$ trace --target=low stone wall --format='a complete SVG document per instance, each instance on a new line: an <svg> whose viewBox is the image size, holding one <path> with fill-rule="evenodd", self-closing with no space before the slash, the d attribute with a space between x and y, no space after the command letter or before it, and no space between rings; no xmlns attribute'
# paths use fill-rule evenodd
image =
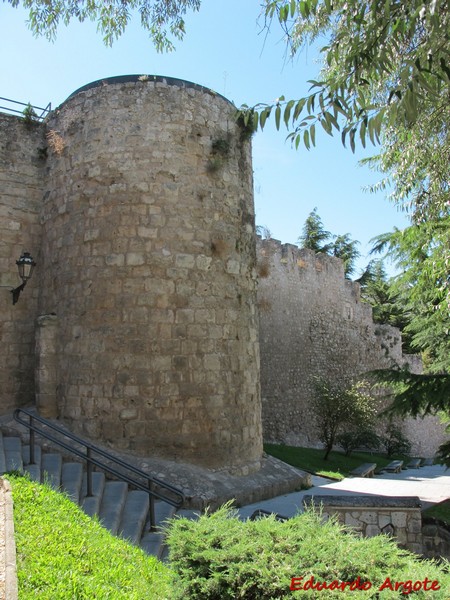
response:
<svg viewBox="0 0 450 600"><path fill-rule="evenodd" d="M337 515L339 522L351 528L365 537L370 537L383 534L393 537L399 546L422 555L422 532L421 505L418 497L409 497L393 498L381 496L347 496L305 495L303 502L305 506L320 507L324 516Z"/></svg>
<svg viewBox="0 0 450 600"><path fill-rule="evenodd" d="M423 524L422 531L423 549L423 553L426 558L445 558L450 560L450 531L439 524L435 522L428 522Z"/></svg>

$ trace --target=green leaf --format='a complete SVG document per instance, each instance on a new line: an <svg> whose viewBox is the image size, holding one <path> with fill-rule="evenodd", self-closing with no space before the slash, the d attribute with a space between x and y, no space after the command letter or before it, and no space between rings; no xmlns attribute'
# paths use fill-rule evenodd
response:
<svg viewBox="0 0 450 600"><path fill-rule="evenodd" d="M304 130L303 135L303 139L305 147L309 150L310 148L310 139L308 130Z"/></svg>
<svg viewBox="0 0 450 600"><path fill-rule="evenodd" d="M310 128L310 136L312 145L315 146L315 125L313 124Z"/></svg>
<svg viewBox="0 0 450 600"><path fill-rule="evenodd" d="M360 129L359 134L360 132L360 137L361 143L364 149L366 146L366 132L367 128L365 123L363 120L360 126Z"/></svg>
<svg viewBox="0 0 450 600"><path fill-rule="evenodd" d="M280 22L286 22L289 16L289 7L288 5L284 5L279 8L278 17Z"/></svg>
<svg viewBox="0 0 450 600"><path fill-rule="evenodd" d="M299 117L306 103L306 99L302 97L297 103L294 110L293 118L293 122L295 122Z"/></svg>
<svg viewBox="0 0 450 600"><path fill-rule="evenodd" d="M312 95L307 98L307 110L310 115L314 110L315 98L315 94Z"/></svg>
<svg viewBox="0 0 450 600"><path fill-rule="evenodd" d="M325 113L324 118L323 116L320 120L321 125L328 135L332 135L332 129L331 124L327 121L326 117L327 113Z"/></svg>
<svg viewBox="0 0 450 600"><path fill-rule="evenodd" d="M290 5L290 13L292 19L296 13L297 5L297 1L295 0L291 0Z"/></svg>
<svg viewBox="0 0 450 600"><path fill-rule="evenodd" d="M288 126L292 107L293 107L295 102L294 100L290 100L287 104L284 111L284 116L283 116L286 126Z"/></svg>
<svg viewBox="0 0 450 600"><path fill-rule="evenodd" d="M281 114L281 109L280 105L277 105L275 111L275 122L277 130L279 130L280 126Z"/></svg>
<svg viewBox="0 0 450 600"><path fill-rule="evenodd" d="M350 147L352 152L354 153L355 151L355 138L356 128L352 128L350 131L349 137L350 141Z"/></svg>
<svg viewBox="0 0 450 600"><path fill-rule="evenodd" d="M260 113L259 123L260 123L261 130L263 130L267 119L270 115L271 111L271 108L269 107L265 109Z"/></svg>
<svg viewBox="0 0 450 600"><path fill-rule="evenodd" d="M306 19L308 17L309 13L309 7L306 1L305 0L301 0L299 4L299 10L302 17Z"/></svg>

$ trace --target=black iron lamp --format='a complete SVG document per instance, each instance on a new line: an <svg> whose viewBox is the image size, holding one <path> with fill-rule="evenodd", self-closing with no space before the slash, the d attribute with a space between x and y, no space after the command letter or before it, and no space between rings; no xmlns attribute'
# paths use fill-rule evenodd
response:
<svg viewBox="0 0 450 600"><path fill-rule="evenodd" d="M29 252L24 252L16 262L18 269L20 278L21 278L23 283L19 286L11 291L13 295L13 304L16 304L19 298L20 294L23 290L28 280L31 278L34 268L36 264Z"/></svg>

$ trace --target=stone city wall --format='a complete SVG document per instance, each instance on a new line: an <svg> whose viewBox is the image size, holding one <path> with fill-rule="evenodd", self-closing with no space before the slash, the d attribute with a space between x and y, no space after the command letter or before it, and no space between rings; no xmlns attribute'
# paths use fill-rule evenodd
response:
<svg viewBox="0 0 450 600"><path fill-rule="evenodd" d="M313 446L318 444L310 403L314 390L314 378L318 376L336 384L372 370L408 363L416 371L421 368L420 358L402 355L401 336L399 330L388 325L381 325L373 323L371 306L360 301L359 285L345 278L341 259L307 250L300 250L295 246L272 240L259 240L257 249L259 276L258 302L260 313L261 385L264 439L268 442ZM445 439L444 430L436 418L428 417L424 419L405 419L402 428L413 444L412 452L421 456L433 456L438 446Z"/></svg>
<svg viewBox="0 0 450 600"><path fill-rule="evenodd" d="M314 375L325 375L333 380L404 361L399 330L372 323L370 307L360 302L358 286L345 280L341 261L270 241L258 245L260 287L256 301L256 262L251 153L247 134L235 121L235 109L226 99L200 86L170 78L127 76L96 82L78 90L42 124L29 124L17 117L0 115L0 255L1 305L0 326L3 356L0 372L0 406L3 414L36 400L43 415L62 418L74 431L119 448L244 473L258 468L262 450L259 354L261 348L264 429L267 441L314 445L316 441L309 407ZM29 251L39 265L17 304L13 307L9 289L18 285L15 262L23 251ZM432 455L441 430L428 420L411 424L411 436L420 455Z"/></svg>
<svg viewBox="0 0 450 600"><path fill-rule="evenodd" d="M0 406L3 414L12 411L12 409L34 401L34 368L35 364L34 337L34 327L37 314L38 284L36 275L28 282L17 303L13 306L10 290L19 286L22 282L19 277L16 262L24 251L29 252L38 263L41 244L41 229L39 218L42 198L43 178L43 171L45 164L45 143L43 127L38 124L28 124L23 120L13 116L0 114L0 334L1 346L0 377Z"/></svg>

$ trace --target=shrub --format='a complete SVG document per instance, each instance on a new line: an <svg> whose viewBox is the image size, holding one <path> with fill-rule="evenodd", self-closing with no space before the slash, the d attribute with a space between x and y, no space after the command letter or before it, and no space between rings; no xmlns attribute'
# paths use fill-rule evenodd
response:
<svg viewBox="0 0 450 600"><path fill-rule="evenodd" d="M307 598L354 597L353 590L301 591L290 591L292 577L303 577L304 582L313 577L316 582L351 581L371 582L371 589L357 593L358 598L378 598L379 588L388 578L392 581L438 580L441 589L433 592L433 600L444 599L450 583L449 572L430 561L421 561L418 557L400 549L386 537L360 538L347 531L333 519L323 522L319 514L309 511L285 522L276 521L274 516L253 521L241 522L228 504L214 513L203 515L197 522L182 518L172 520L167 527L171 566L175 572L174 599L207 600L267 600L279 598ZM383 600L405 597L400 591L392 592L386 588L382 594ZM427 598L426 592L418 592L414 598Z"/></svg>
<svg viewBox="0 0 450 600"><path fill-rule="evenodd" d="M384 447L389 458L395 454L409 454L411 449L411 445L407 438L403 434L399 428L391 424L386 431L386 435L381 437L381 443Z"/></svg>
<svg viewBox="0 0 450 600"><path fill-rule="evenodd" d="M367 391L367 382L359 381L350 385L334 385L322 378L315 378L315 392L311 403L311 407L314 413L315 423L319 439L324 445L325 450L324 461L327 459L334 445L337 441L337 436L349 429L367 429L371 427L376 412L373 398Z"/></svg>
<svg viewBox="0 0 450 600"><path fill-rule="evenodd" d="M359 448L374 450L378 449L380 445L380 439L376 432L371 429L365 429L367 430L351 431L345 432L337 436L336 441L339 446L344 450L346 456L350 456L351 452Z"/></svg>

